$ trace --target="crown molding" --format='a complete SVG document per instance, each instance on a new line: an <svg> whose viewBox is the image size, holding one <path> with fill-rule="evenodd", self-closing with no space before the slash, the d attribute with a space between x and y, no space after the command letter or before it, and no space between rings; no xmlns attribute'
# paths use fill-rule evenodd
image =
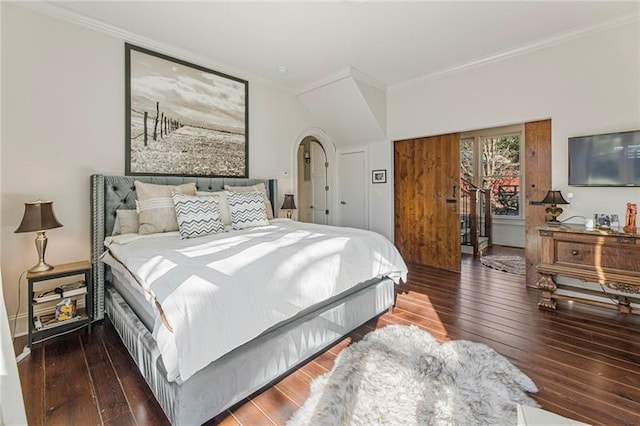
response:
<svg viewBox="0 0 640 426"><path fill-rule="evenodd" d="M588 26L578 28L550 36L487 56L455 66L428 74L420 76L389 86L391 88L410 86L425 81L440 78L495 62L526 54L537 50L542 49L607 30L638 22L640 21L640 14L631 14Z"/></svg>
<svg viewBox="0 0 640 426"><path fill-rule="evenodd" d="M44 14L118 38L132 44L203 66L231 75L248 80L259 80L264 83L291 94L295 94L295 90L291 87L256 74L252 74L215 61L210 57L185 49L151 39L147 37L140 35L83 15L65 8L50 1L26 1L14 4L27 9Z"/></svg>

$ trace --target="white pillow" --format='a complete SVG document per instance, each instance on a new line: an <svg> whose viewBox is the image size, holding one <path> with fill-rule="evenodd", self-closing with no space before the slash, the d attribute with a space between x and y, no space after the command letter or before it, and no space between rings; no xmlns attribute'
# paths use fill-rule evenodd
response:
<svg viewBox="0 0 640 426"><path fill-rule="evenodd" d="M190 195L195 195L196 188L194 183L188 183L177 186L152 184L134 181L137 195L137 207L139 215L139 234L145 235L179 230L174 206L171 194L175 192Z"/></svg>
<svg viewBox="0 0 640 426"><path fill-rule="evenodd" d="M253 227L269 225L266 212L266 207L262 193L258 192L230 192L227 196L231 218L231 223L234 230L248 229Z"/></svg>
<svg viewBox="0 0 640 426"><path fill-rule="evenodd" d="M267 217L269 220L274 218L273 213L273 208L269 199L267 195L265 184L261 182L261 183L255 185L247 186L233 186L225 185L224 188L227 191L243 193L244 192L253 192L257 191L262 193L263 195Z"/></svg>
<svg viewBox="0 0 640 426"><path fill-rule="evenodd" d="M188 238L194 238L224 232L225 228L221 219L219 203L217 196L194 196L177 193L173 193L172 197L175 209L180 234L183 239Z"/></svg>
<svg viewBox="0 0 640 426"><path fill-rule="evenodd" d="M198 196L217 196L220 209L220 213L222 221L226 228L231 228L231 219L227 200L227 196L228 192L226 191L207 192L205 191L197 191L196 194Z"/></svg>

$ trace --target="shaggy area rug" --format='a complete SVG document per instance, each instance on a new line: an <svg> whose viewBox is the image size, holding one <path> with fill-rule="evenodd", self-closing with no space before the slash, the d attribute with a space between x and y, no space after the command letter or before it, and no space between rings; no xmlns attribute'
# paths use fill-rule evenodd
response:
<svg viewBox="0 0 640 426"><path fill-rule="evenodd" d="M525 258L521 256L493 255L488 255L480 258L480 262L485 266L491 267L491 268L515 274L525 275Z"/></svg>
<svg viewBox="0 0 640 426"><path fill-rule="evenodd" d="M451 341L440 344L428 333L414 326L391 325L367 334L364 339L345 348L336 359L334 367L330 372L318 377L312 382L309 398L287 423L291 426L309 425L513 425L517 423L517 404L539 406L526 392L538 392L532 380L494 350L485 345L468 341Z"/></svg>

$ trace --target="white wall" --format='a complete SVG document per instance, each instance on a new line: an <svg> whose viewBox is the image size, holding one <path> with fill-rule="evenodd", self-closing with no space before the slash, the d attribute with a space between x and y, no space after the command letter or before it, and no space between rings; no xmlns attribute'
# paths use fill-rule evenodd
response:
<svg viewBox="0 0 640 426"><path fill-rule="evenodd" d="M393 205L394 201L393 182L393 147L385 141L371 143L368 147L369 165L369 173L366 181L369 187L369 229L383 235L393 241L394 228ZM387 183L381 184L371 184L371 170L387 169Z"/></svg>
<svg viewBox="0 0 640 426"><path fill-rule="evenodd" d="M21 272L37 262L34 244L35 234L13 234L22 217L24 202L39 199L53 199L57 217L65 227L48 232L49 242L46 259L50 263L61 263L90 258L89 176L93 173L124 174L124 40L8 3L2 2L2 80L1 195L1 229L2 269L8 310L12 315L16 308L18 278ZM268 82L232 73L249 81L249 140L250 154L249 173L251 177L279 178L279 193L289 192L293 187L291 180L283 177L283 171L291 172L291 147L299 133L315 124L294 94ZM21 313L26 312L26 285L22 282ZM19 318L22 332L25 318L23 313Z"/></svg>
<svg viewBox="0 0 640 426"><path fill-rule="evenodd" d="M640 129L640 26L637 20L632 23L599 32L500 61L436 78L417 80L389 88L387 95L388 105L388 137L391 141L407 138L486 128L547 118L552 118L552 187L575 194L561 219L573 215L592 216L595 212L616 213L624 217L626 201L640 202L640 188L589 188L567 187L567 140L570 136L636 129ZM372 210L383 209L381 205L372 206Z"/></svg>

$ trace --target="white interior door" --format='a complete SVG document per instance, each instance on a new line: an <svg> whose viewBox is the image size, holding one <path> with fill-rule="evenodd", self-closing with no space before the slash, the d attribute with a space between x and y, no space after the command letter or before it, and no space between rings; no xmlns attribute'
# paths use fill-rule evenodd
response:
<svg viewBox="0 0 640 426"><path fill-rule="evenodd" d="M310 143L311 167L311 207L313 218L313 223L320 224L327 224L328 217L327 212L327 175L326 164L327 160L324 152L321 146L315 142Z"/></svg>
<svg viewBox="0 0 640 426"><path fill-rule="evenodd" d="M341 218L341 222L342 226L354 227L364 229L368 228L367 204L365 178L366 174L365 169L365 151L358 151L356 152L344 153L340 154L339 161L339 174L340 172L339 186Z"/></svg>

